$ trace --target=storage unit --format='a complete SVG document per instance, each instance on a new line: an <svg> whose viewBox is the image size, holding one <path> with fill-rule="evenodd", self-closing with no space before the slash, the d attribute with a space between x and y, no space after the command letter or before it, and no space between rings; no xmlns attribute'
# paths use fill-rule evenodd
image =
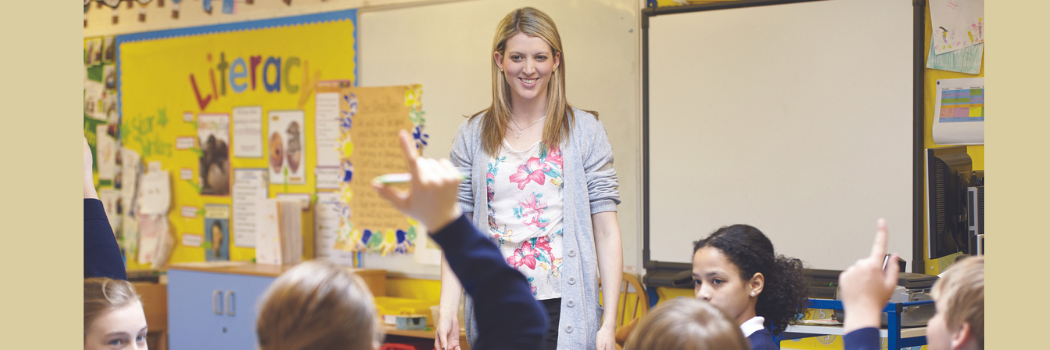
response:
<svg viewBox="0 0 1050 350"><path fill-rule="evenodd" d="M169 342L171 349L256 349L255 327L257 306L260 297L267 287L282 273L295 265L229 264L194 264L171 265L168 271L168 322ZM364 279L373 295L383 295L385 291L385 270L347 268Z"/></svg>

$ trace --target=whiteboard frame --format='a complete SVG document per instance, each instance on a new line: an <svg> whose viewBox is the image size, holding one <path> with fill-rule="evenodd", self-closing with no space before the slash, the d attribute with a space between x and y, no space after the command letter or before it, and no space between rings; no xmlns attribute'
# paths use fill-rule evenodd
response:
<svg viewBox="0 0 1050 350"><path fill-rule="evenodd" d="M649 22L652 17L693 12L800 3L826 0L743 0L731 2L644 9L641 17L642 65L642 177L643 265L646 270L645 283L672 286L667 279L676 273L692 269L689 263L669 262L652 260L650 254L650 176L649 115L650 111L649 32ZM924 255L923 207L924 179L923 159L925 130L924 123L924 92L925 14L926 0L912 0L913 10L913 55L912 127L912 257L911 271L915 273L923 273L925 268Z"/></svg>

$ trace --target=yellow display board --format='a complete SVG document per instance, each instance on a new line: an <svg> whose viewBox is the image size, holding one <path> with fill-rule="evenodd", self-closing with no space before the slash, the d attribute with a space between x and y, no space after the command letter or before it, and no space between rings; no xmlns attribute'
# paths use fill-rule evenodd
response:
<svg viewBox="0 0 1050 350"><path fill-rule="evenodd" d="M169 262L205 261L207 238L204 206L222 205L232 207L231 191L233 174L237 169L271 169L267 194L271 199L281 194L309 195L312 202L316 200L315 168L318 154L315 140L314 85L321 80L356 81L355 34L356 10L121 36L117 36L122 145L126 148L138 152L144 165L156 162L171 175L171 204L168 214L175 246ZM302 219L304 259L314 255L312 204ZM259 116L257 135L237 140L238 135L250 135L251 125L245 129L233 122L235 109ZM229 260L250 261L255 257L255 248L240 246L233 231L228 253ZM272 135L287 135L277 160L272 159ZM222 149L227 164L209 162L215 149ZM146 268L129 257L128 269ZM277 124L281 130L268 130Z"/></svg>

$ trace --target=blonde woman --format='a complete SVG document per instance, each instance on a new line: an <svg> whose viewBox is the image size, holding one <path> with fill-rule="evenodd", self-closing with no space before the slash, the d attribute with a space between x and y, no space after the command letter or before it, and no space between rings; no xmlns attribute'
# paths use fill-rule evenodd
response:
<svg viewBox="0 0 1050 350"><path fill-rule="evenodd" d="M599 304L599 271L603 290L619 290L622 276L622 245L615 209L620 201L611 145L596 113L573 108L567 101L565 89L566 57L556 26L551 18L537 9L527 7L513 10L498 24L492 48L492 104L463 123L456 136L450 158L452 162L462 173L471 175L460 185L459 204L468 217L495 242L510 265L525 275L534 296L546 309L550 322L545 349L614 349L615 309L603 311ZM441 349L457 349L459 326L456 317L461 295L460 285L447 266L443 264L440 308L435 347ZM475 314L492 310L475 310L475 303L468 297L465 306L467 337L473 343L478 336ZM604 305L617 305L619 293L604 293Z"/></svg>
<svg viewBox="0 0 1050 350"><path fill-rule="evenodd" d="M129 282L102 277L84 279L84 350L119 349L143 350L147 349L146 338L148 328L141 302L137 293Z"/></svg>
<svg viewBox="0 0 1050 350"><path fill-rule="evenodd" d="M750 347L741 330L735 323L730 321L729 316L710 303L696 299L678 298L662 304L646 315L639 323L626 342L624 348L629 350L646 349L711 350L749 350Z"/></svg>

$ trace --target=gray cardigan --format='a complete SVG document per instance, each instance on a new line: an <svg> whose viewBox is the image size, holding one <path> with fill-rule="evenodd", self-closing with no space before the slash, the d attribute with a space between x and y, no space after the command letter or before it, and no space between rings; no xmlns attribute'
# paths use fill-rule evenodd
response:
<svg viewBox="0 0 1050 350"><path fill-rule="evenodd" d="M617 174L613 166L613 152L604 127L593 114L574 108L575 119L567 139L561 145L563 158L564 186L563 249L564 254L561 269L562 295L558 345L558 349L594 349L596 334L601 324L602 310L599 301L598 267L591 215L600 212L614 211L619 203ZM482 231L487 233L487 202L485 176L486 166L491 156L484 151L481 140L481 115L462 123L454 140L450 160L462 173L471 175L460 186L458 200L462 209ZM477 328L472 301L468 296L465 306L467 337L472 346L477 337ZM470 179L482 179L475 182Z"/></svg>

